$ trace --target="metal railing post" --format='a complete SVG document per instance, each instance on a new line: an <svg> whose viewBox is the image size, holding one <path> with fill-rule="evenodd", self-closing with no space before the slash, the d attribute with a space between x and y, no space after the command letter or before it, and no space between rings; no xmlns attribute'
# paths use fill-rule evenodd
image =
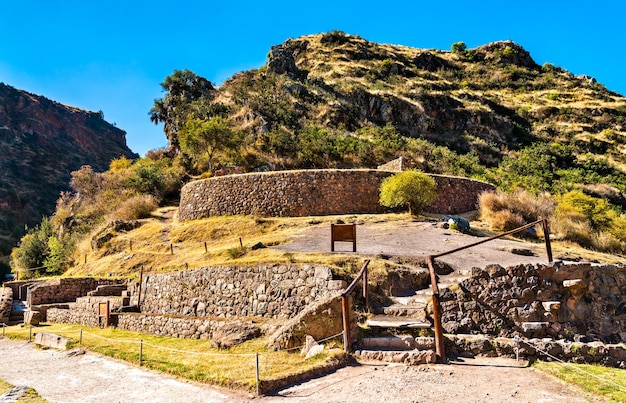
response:
<svg viewBox="0 0 626 403"><path fill-rule="evenodd" d="M347 354L351 352L350 339L350 325L348 305L348 296L342 296L342 308L343 330L343 334L344 350Z"/></svg>

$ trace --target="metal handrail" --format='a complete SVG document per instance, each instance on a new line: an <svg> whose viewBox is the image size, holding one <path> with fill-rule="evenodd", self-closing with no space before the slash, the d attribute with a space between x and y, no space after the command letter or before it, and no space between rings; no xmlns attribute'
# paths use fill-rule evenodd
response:
<svg viewBox="0 0 626 403"><path fill-rule="evenodd" d="M433 311L433 318L435 334L435 341L436 353L442 361L446 359L443 335L443 330L441 322L441 307L439 299L439 291L434 262L436 258L444 256L463 250L509 235L521 232L538 224L541 223L543 227L547 256L549 262L553 261L552 251L551 247L548 222L546 219L541 219L515 229L474 243L436 254L427 256L426 260L428 264L431 280Z"/></svg>

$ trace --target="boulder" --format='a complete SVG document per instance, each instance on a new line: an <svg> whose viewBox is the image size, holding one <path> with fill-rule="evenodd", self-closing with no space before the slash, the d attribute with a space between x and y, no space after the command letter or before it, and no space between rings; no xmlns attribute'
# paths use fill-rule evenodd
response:
<svg viewBox="0 0 626 403"><path fill-rule="evenodd" d="M253 324L239 321L229 322L215 329L212 339L212 346L222 349L226 349L241 344L246 341L259 337L261 335L261 331L259 327Z"/></svg>

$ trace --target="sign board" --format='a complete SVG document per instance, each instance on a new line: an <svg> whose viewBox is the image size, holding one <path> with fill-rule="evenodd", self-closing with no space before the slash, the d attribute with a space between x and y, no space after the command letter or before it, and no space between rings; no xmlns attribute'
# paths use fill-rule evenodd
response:
<svg viewBox="0 0 626 403"><path fill-rule="evenodd" d="M108 301L106 302L100 302L98 306L99 315L99 319L103 318L104 320L104 326L107 327L109 326L110 312L110 305Z"/></svg>
<svg viewBox="0 0 626 403"><path fill-rule="evenodd" d="M331 224L331 251L335 251L335 242L339 241L342 242L352 242L353 246L353 252L356 252L356 224Z"/></svg>

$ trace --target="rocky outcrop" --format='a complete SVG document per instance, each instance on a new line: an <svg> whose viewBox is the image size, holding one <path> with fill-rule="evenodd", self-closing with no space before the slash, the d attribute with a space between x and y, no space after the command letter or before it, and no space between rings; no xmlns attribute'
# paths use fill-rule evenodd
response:
<svg viewBox="0 0 626 403"><path fill-rule="evenodd" d="M105 171L113 159L123 156L134 159L137 155L127 148L124 131L106 122L101 112L87 111L61 104L37 95L31 94L0 83L0 178L0 254L8 254L18 238L22 235L24 224L31 226L40 221L43 215L51 215L60 192L69 189L70 173L85 165L91 165L95 171Z"/></svg>

